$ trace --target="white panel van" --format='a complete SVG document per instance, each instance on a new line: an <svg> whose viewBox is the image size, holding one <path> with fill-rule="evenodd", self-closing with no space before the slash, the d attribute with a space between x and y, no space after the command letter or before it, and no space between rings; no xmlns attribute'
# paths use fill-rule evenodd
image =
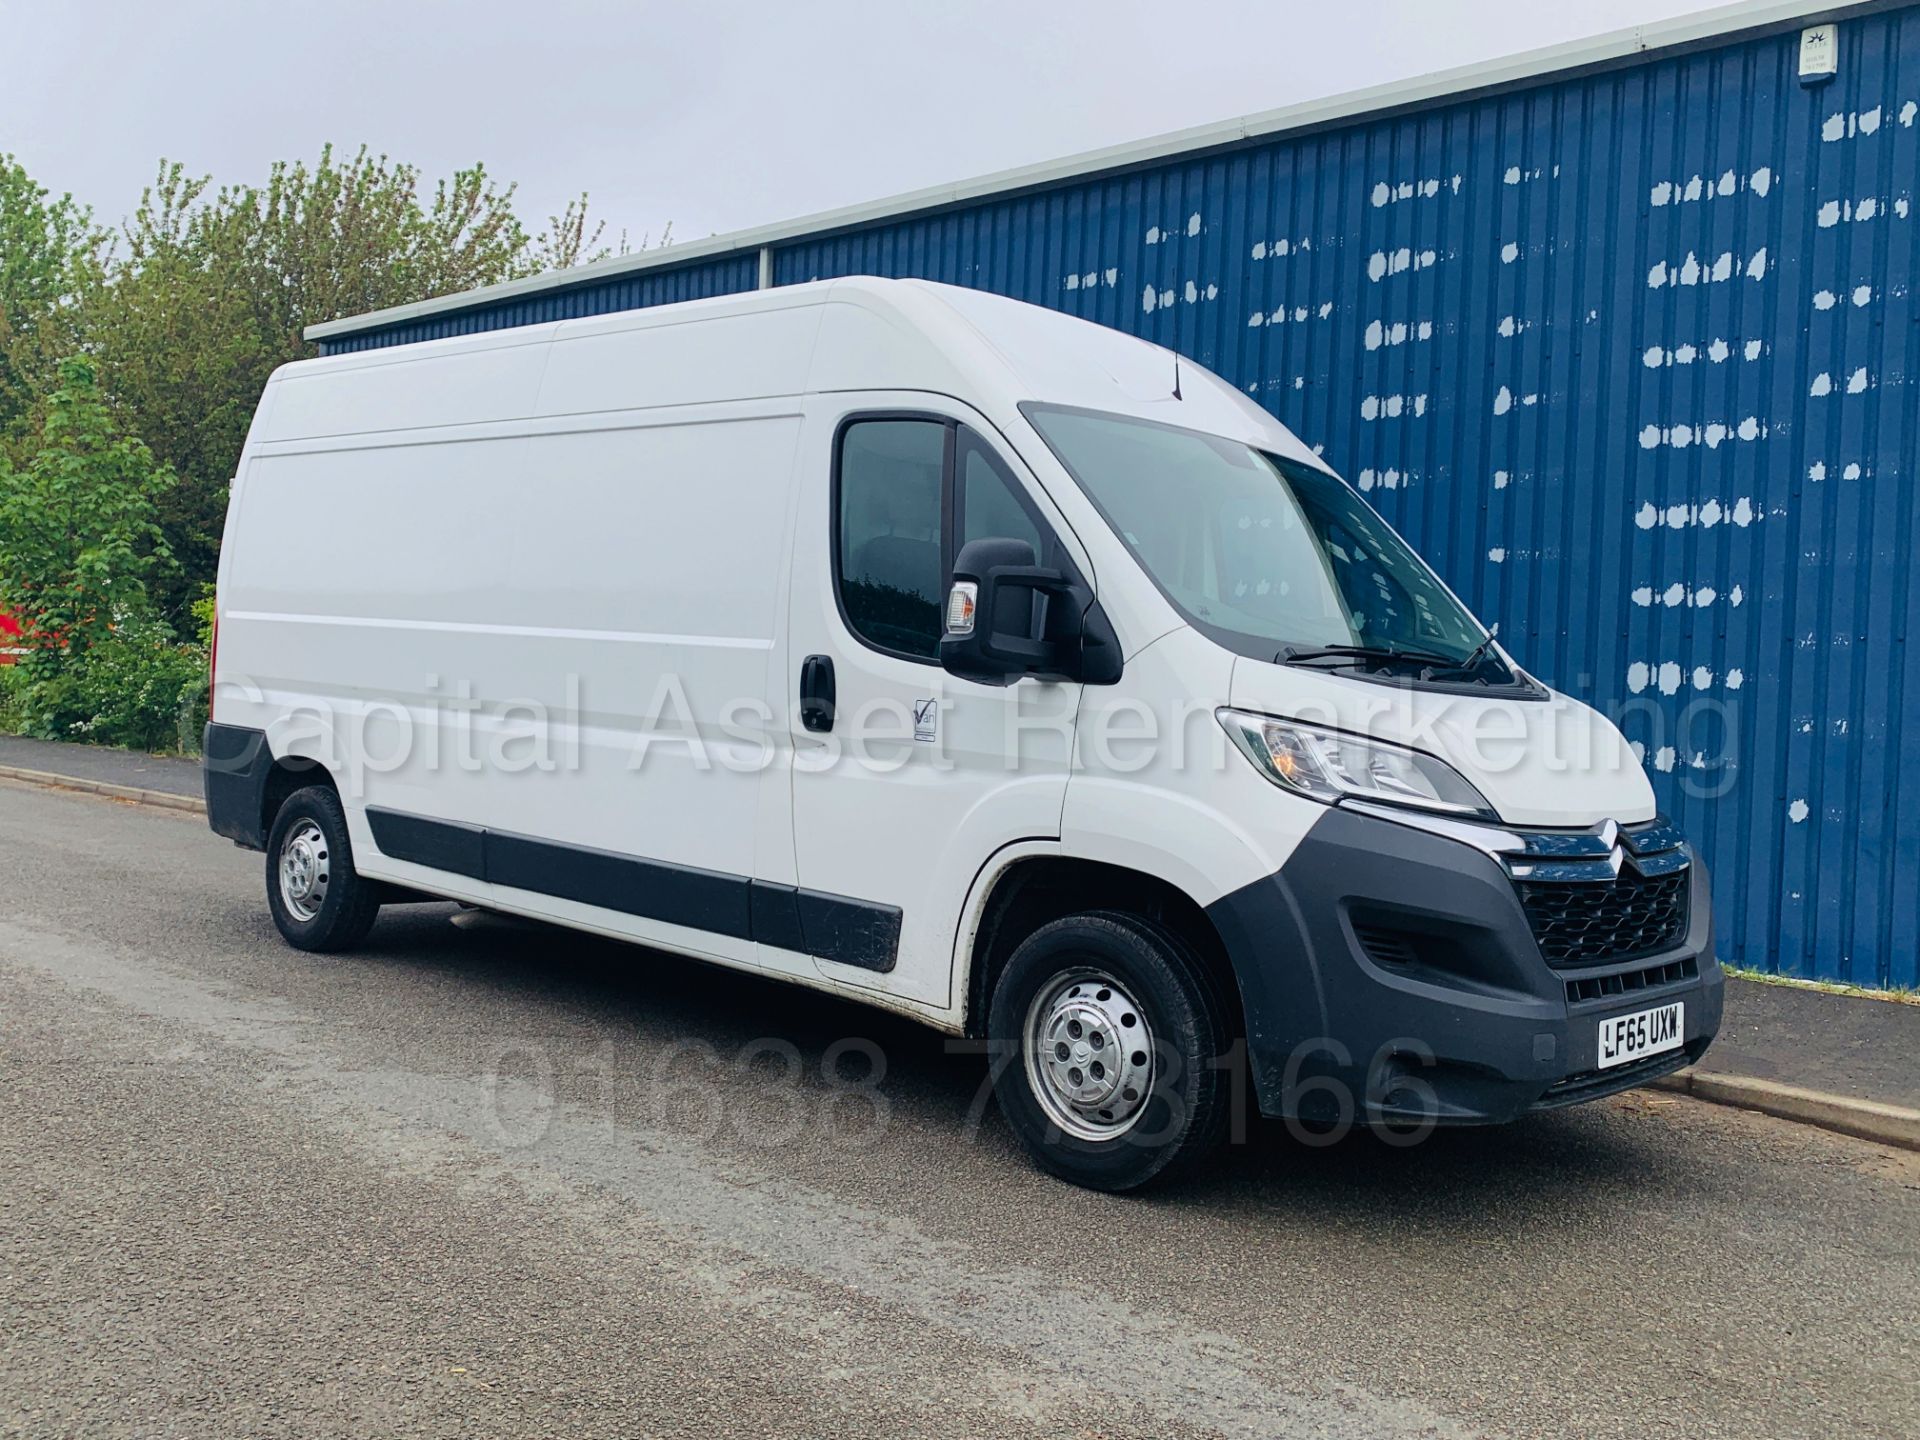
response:
<svg viewBox="0 0 1920 1440"><path fill-rule="evenodd" d="M1218 377L1138 339L1011 300L927 283L857 278L366 352L284 366L266 385L232 491L219 572L214 698L204 767L211 828L264 854L268 905L292 946L334 951L364 940L383 902L441 896L819 987L987 1041L1000 1108L1040 1165L1079 1184L1125 1190L1194 1162L1224 1135L1241 1092L1271 1116L1418 1131L1435 1124L1496 1122L1634 1086L1700 1056L1723 1006L1703 865L1657 807L1636 755L1605 717L1532 678L1360 496L1275 420Z"/></svg>

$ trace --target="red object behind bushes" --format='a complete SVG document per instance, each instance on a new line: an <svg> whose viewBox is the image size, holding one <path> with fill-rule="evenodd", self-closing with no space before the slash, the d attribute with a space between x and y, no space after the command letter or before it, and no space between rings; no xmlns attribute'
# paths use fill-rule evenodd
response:
<svg viewBox="0 0 1920 1440"><path fill-rule="evenodd" d="M19 624L6 612L0 610L0 665L11 665L25 653L25 647L21 643L21 630Z"/></svg>

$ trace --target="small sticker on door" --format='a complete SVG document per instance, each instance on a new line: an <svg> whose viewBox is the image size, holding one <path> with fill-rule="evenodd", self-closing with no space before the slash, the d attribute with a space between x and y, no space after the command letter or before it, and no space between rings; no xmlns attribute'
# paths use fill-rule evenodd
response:
<svg viewBox="0 0 1920 1440"><path fill-rule="evenodd" d="M917 699L913 702L914 738L915 742L932 743L937 740L938 715L938 702L936 698Z"/></svg>

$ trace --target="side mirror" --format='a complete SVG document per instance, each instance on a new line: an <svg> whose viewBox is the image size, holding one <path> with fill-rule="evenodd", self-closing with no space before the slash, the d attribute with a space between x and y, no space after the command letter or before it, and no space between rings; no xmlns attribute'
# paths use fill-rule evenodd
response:
<svg viewBox="0 0 1920 1440"><path fill-rule="evenodd" d="M1060 570L1039 566L1031 543L1007 537L970 541L957 555L939 654L944 669L957 676L989 684L1004 684L1026 675L1107 684L1118 678L1118 644L1088 588ZM1042 638L1033 638L1037 596L1046 598Z"/></svg>

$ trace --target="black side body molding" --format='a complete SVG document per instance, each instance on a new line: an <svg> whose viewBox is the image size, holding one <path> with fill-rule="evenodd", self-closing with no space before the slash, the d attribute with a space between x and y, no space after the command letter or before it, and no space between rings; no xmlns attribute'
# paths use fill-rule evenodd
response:
<svg viewBox="0 0 1920 1440"><path fill-rule="evenodd" d="M388 857L480 880L733 938L753 941L877 972L889 972L896 963L902 916L900 908L730 874L370 806L366 813L377 846Z"/></svg>

